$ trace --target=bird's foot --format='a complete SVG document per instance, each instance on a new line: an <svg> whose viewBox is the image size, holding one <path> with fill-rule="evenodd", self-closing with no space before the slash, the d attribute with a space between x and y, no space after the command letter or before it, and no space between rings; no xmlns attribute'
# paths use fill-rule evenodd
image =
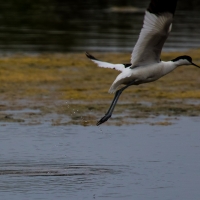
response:
<svg viewBox="0 0 200 200"><path fill-rule="evenodd" d="M99 120L96 125L98 126L103 123L107 121L111 116L110 114L107 114Z"/></svg>

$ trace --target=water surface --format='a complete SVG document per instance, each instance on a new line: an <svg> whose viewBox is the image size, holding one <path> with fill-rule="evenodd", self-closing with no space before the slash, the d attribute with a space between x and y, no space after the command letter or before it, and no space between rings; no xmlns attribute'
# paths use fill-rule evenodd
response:
<svg viewBox="0 0 200 200"><path fill-rule="evenodd" d="M87 199L121 199L130 200L135 199L140 200L147 199L151 200L158 199L166 200L173 199L179 200L188 199L198 200L200 195L199 187L200 183L200 150L199 117L183 117L179 120L175 120L171 126L153 126L145 124L132 125L128 126L104 126L99 127L93 126L88 127L76 126L53 126L49 123L44 123L40 125L29 126L12 123L7 123L1 124L0 143L0 192L1 198L5 200L46 199L52 200L59 199L72 199L76 200Z"/></svg>

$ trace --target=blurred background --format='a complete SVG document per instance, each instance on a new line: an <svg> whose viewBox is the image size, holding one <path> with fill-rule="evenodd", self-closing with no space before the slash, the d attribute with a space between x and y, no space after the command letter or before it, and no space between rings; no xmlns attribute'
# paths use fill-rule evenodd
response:
<svg viewBox="0 0 200 200"><path fill-rule="evenodd" d="M145 10L149 4L149 0L83 0L33 0L8 0L0 2L0 52L14 53L18 52L27 53L54 52L71 52L94 51L119 52L127 52L131 51L137 39L141 28ZM174 22L173 30L164 48L165 51L183 51L192 48L200 47L200 0L179 0Z"/></svg>

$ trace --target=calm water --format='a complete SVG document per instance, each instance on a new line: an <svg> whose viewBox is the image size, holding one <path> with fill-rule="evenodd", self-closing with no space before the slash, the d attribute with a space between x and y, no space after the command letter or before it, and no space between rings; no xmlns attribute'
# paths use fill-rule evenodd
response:
<svg viewBox="0 0 200 200"><path fill-rule="evenodd" d="M13 199L17 200L34 199L64 200L65 199L79 200L86 199L109 199L142 200L146 199L153 200L157 199L168 200L174 199L179 200L187 199L198 200L200 195L200 143L199 124L200 118L181 118L180 120L176 120L172 126L154 126L146 125L122 126L118 127L114 126L101 126L101 128L94 126L87 127L77 126L52 126L47 123L40 125L32 126L28 126L16 124L1 124L0 143L0 193L1 199L8 200Z"/></svg>
<svg viewBox="0 0 200 200"><path fill-rule="evenodd" d="M38 1L22 0L9 0L0 2L0 53L19 52L27 52L31 53L43 52L98 51L131 52L134 45L137 40L142 24L145 10L150 0L137 1L129 0L122 1L116 0L101 1L93 0L87 0L83 1L77 0L70 0L66 1L60 0L42 0ZM164 49L168 51L175 50L184 50L197 47L200 47L200 11L200 2L196 0L190 0L190 3L186 0L179 1L173 27L173 30L166 44ZM128 8L128 11L120 9L120 8Z"/></svg>

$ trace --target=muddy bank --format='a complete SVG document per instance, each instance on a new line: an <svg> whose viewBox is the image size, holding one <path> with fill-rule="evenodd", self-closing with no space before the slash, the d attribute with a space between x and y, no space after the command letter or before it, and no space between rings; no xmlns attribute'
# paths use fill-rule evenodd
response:
<svg viewBox="0 0 200 200"><path fill-rule="evenodd" d="M84 53L74 54L49 54L27 55L17 55L0 57L0 122L14 122L26 124L37 124L48 120L52 125L69 124L79 124L86 125L95 124L97 120L101 118L107 110L110 103L114 95L106 93L119 72L109 69L103 69L97 67L85 57ZM141 123L146 121L149 117L153 118L160 115L167 117L159 123L162 125L168 125L168 117L184 116L196 116L200 115L200 70L193 66L184 66L175 70L168 75L155 82L131 87L126 90L120 98L115 110L112 118L107 124ZM109 62L120 63L127 63L130 59L130 54L106 53L92 53L98 58ZM165 53L161 56L163 60L170 60L180 55L188 55L192 56L195 63L200 65L200 49L196 49L188 52L177 52Z"/></svg>

